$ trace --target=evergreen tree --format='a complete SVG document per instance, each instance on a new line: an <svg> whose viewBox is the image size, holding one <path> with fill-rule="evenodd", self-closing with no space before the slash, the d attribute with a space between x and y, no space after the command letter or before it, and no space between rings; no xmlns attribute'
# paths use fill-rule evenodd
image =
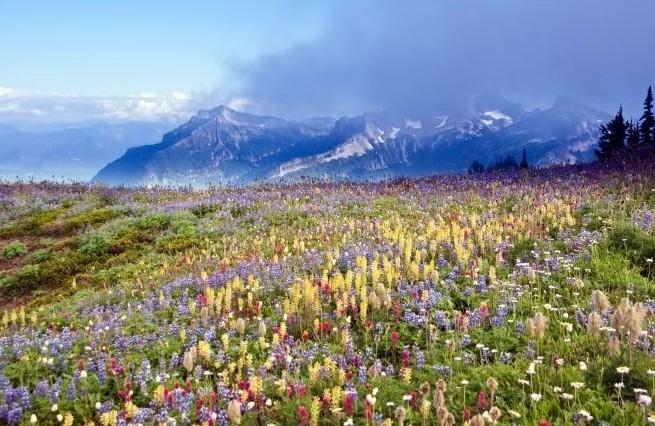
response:
<svg viewBox="0 0 655 426"><path fill-rule="evenodd" d="M520 164L520 168L523 169L528 169L529 166L527 160L526 151L524 147L523 149L522 156Z"/></svg>
<svg viewBox="0 0 655 426"><path fill-rule="evenodd" d="M639 126L631 120L626 123L626 142L628 147L632 149L636 149L640 144L641 140Z"/></svg>
<svg viewBox="0 0 655 426"><path fill-rule="evenodd" d="M645 145L649 145L655 142L655 118L653 114L653 97L652 88L653 87L649 86L646 98L644 102L644 111L642 116L640 119L640 124L641 142Z"/></svg>
<svg viewBox="0 0 655 426"><path fill-rule="evenodd" d="M605 160L610 158L614 155L621 151L624 147L626 136L626 124L622 112L622 108L621 106L615 117L607 123L601 125L600 127L601 135L599 140L598 147L595 152L598 159L601 160Z"/></svg>
<svg viewBox="0 0 655 426"><path fill-rule="evenodd" d="M468 169L468 173L471 174L477 174L482 173L486 170L483 164L476 160L474 160L471 164Z"/></svg>

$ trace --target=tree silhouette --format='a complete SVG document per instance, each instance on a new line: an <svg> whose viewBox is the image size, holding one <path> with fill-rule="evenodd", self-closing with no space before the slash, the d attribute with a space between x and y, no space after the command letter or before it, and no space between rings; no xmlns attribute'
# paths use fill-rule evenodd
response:
<svg viewBox="0 0 655 426"><path fill-rule="evenodd" d="M646 98L644 102L644 111L642 116L640 119L640 130L641 142L646 145L651 145L649 144L655 143L655 118L653 114L653 99L652 86L649 86Z"/></svg>
<svg viewBox="0 0 655 426"><path fill-rule="evenodd" d="M468 169L468 173L471 174L477 174L482 173L486 170L483 164L476 160L474 160L471 164Z"/></svg>
<svg viewBox="0 0 655 426"><path fill-rule="evenodd" d="M626 123L626 144L630 149L634 149L638 148L641 142L641 138L640 133L639 126L631 120Z"/></svg>
<svg viewBox="0 0 655 426"><path fill-rule="evenodd" d="M601 125L600 127L601 135L599 139L598 148L595 152L598 159L601 160L605 160L609 159L623 149L625 145L626 133L626 124L623 115L622 107L620 107L615 117L607 123Z"/></svg>
<svg viewBox="0 0 655 426"><path fill-rule="evenodd" d="M527 160L526 151L524 147L523 149L522 156L520 164L520 168L523 169L528 169L529 166Z"/></svg>

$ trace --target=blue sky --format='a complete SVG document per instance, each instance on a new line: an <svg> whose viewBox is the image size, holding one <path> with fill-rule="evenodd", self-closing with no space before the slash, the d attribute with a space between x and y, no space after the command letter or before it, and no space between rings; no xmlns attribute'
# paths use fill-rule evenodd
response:
<svg viewBox="0 0 655 426"><path fill-rule="evenodd" d="M0 0L0 120L68 121L90 119L183 119L199 108L225 103L239 109L290 117L351 114L391 108L430 112L469 96L484 92L496 92L530 107L546 107L561 94L613 113L621 103L629 114L638 114L648 84L655 84L654 0L215 0L166 1L138 0Z"/></svg>
<svg viewBox="0 0 655 426"><path fill-rule="evenodd" d="M0 85L16 89L66 93L88 96L126 96L145 92L152 93L188 92L214 89L231 85L224 64L234 61L251 59L261 54L278 52L295 43L311 40L320 34L328 10L327 2L318 0L202 1L110 0L106 1L68 0L47 1L27 0L0 0Z"/></svg>

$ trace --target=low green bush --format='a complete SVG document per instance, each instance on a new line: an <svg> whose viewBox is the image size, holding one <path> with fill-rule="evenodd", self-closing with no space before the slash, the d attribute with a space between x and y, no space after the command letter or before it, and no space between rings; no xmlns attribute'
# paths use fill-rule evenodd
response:
<svg viewBox="0 0 655 426"><path fill-rule="evenodd" d="M23 243L19 241L14 241L9 243L3 247L3 251L2 251L4 259L9 260L19 256L21 256L27 253L27 246Z"/></svg>

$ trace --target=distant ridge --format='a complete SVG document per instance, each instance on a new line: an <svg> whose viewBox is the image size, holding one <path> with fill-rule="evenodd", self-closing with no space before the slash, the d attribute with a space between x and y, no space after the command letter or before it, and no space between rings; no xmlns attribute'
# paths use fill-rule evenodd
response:
<svg viewBox="0 0 655 426"><path fill-rule="evenodd" d="M374 180L398 176L415 176L431 173L464 171L473 160L489 163L503 156L512 155L518 158L525 146L530 164L540 165L591 160L600 123L607 119L607 114L561 96L550 109L530 111L497 95L489 94L437 114L419 116L390 112L335 119L319 118L302 121L289 121L279 118L238 112L225 106L200 111L181 126L165 134L160 143L131 148L121 157L107 165L92 180L96 182L131 185L169 185L244 184L260 181L294 180L303 177L317 177L329 179Z"/></svg>

